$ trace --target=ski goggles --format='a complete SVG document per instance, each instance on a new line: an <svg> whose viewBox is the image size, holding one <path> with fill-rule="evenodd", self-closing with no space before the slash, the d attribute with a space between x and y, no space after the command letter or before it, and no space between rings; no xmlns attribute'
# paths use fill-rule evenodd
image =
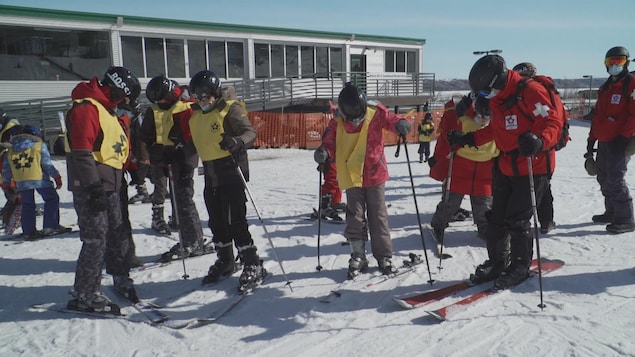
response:
<svg viewBox="0 0 635 357"><path fill-rule="evenodd" d="M209 94L205 93L192 93L192 98L198 101L209 101L211 97Z"/></svg>
<svg viewBox="0 0 635 357"><path fill-rule="evenodd" d="M497 95L498 94L497 92L493 92L492 89L488 89L490 90L480 90L477 94L487 99L491 99Z"/></svg>
<svg viewBox="0 0 635 357"><path fill-rule="evenodd" d="M605 66L608 67L612 65L620 66L624 66L627 62L627 58L624 56L611 56L613 57L609 57L605 58Z"/></svg>

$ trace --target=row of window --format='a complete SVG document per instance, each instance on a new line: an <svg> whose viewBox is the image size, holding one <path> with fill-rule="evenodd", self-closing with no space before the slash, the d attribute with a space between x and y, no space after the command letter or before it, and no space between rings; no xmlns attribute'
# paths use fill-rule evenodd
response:
<svg viewBox="0 0 635 357"><path fill-rule="evenodd" d="M86 80L99 75L112 63L109 32L53 29L7 26L0 26L0 80ZM121 47L124 65L140 77L150 78L161 73L173 78L187 78L204 68L212 69L220 78L239 79L248 77L244 42L223 40L175 39L161 37L121 36ZM317 76L328 76L333 73L346 71L343 47L312 45L254 43L254 78L287 77L303 78ZM385 50L385 72L417 72L416 52Z"/></svg>

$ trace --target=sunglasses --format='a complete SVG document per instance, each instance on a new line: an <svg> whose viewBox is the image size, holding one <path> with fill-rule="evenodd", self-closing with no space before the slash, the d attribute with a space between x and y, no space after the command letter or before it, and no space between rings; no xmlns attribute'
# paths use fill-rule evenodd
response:
<svg viewBox="0 0 635 357"><path fill-rule="evenodd" d="M490 90L480 90L477 94L487 99L490 99L494 97L498 93L493 93L490 88Z"/></svg>
<svg viewBox="0 0 635 357"><path fill-rule="evenodd" d="M612 56L614 57L609 57L605 58L605 66L607 66L607 67L612 65L621 66L625 65L627 61L627 58L624 56Z"/></svg>

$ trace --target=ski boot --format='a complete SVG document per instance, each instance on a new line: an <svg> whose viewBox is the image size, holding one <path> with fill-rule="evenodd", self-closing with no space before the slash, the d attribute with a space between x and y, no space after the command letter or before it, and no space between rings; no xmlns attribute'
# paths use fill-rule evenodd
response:
<svg viewBox="0 0 635 357"><path fill-rule="evenodd" d="M352 250L351 257L349 260L349 265L347 273L347 279L351 280L354 279L363 272L367 271L368 267L368 260L366 259L365 248L365 241L361 240L355 240L349 242Z"/></svg>
<svg viewBox="0 0 635 357"><path fill-rule="evenodd" d="M153 205L152 210L153 214L152 215L152 221L151 228L156 231L162 234L168 235L172 234L170 228L164 219L164 208L162 204Z"/></svg>
<svg viewBox="0 0 635 357"><path fill-rule="evenodd" d="M141 184L143 185L135 185L136 191L137 189L137 194L130 198L128 201L129 204L134 204L138 202L145 203L150 203L152 202L149 194L145 185L146 184Z"/></svg>
<svg viewBox="0 0 635 357"><path fill-rule="evenodd" d="M385 257L383 258L378 259L378 264L379 268L383 275L389 275L394 274L398 272L398 270L392 263L391 258Z"/></svg>
<svg viewBox="0 0 635 357"><path fill-rule="evenodd" d="M203 278L202 285L214 283L229 277L240 269L240 264L236 264L234 257L232 243L217 243L215 246L217 253L217 260L209 269L207 275Z"/></svg>
<svg viewBox="0 0 635 357"><path fill-rule="evenodd" d="M73 298L67 302L67 309L84 312L93 312L117 315L121 315L120 307L116 304L111 302L107 297L100 292L90 293L91 294L79 293L72 289L69 293L70 293Z"/></svg>
<svg viewBox="0 0 635 357"><path fill-rule="evenodd" d="M113 276L114 288L116 292L133 303L138 303L139 301L136 291L133 285L133 280L127 275L117 275Z"/></svg>
<svg viewBox="0 0 635 357"><path fill-rule="evenodd" d="M259 257L256 252L256 247L252 246L241 251L241 259L244 263L244 267L241 275L239 279L239 292L244 294L249 292L261 283L267 275L267 271L263 268L263 261L259 259Z"/></svg>
<svg viewBox="0 0 635 357"><path fill-rule="evenodd" d="M517 285L525 280L529 277L529 263L519 260L514 260L512 264L507 267L499 276L494 283L494 289L499 290L506 289Z"/></svg>

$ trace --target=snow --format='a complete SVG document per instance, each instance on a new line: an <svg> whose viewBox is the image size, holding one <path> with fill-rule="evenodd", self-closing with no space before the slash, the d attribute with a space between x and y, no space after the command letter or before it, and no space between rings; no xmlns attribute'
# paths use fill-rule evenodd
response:
<svg viewBox="0 0 635 357"><path fill-rule="evenodd" d="M603 199L595 178L588 176L582 166L589 124L574 120L571 128L572 142L558 154L558 166L552 181L557 229L539 238L542 257L562 259L566 266L542 278L545 308L540 310L539 280L534 278L520 286L477 303L447 321L439 322L425 312L466 296L466 291L419 309L403 310L392 301L392 297L443 287L466 278L486 257L485 245L476 238L475 227L470 221L453 223L446 234L446 251L454 257L443 261L441 270L426 237L427 255L434 283L431 287L426 263L414 272L373 287L343 288L340 297L330 296L330 303L320 302L345 279L349 248L341 245L343 225L321 224L319 263L325 268L317 272L317 223L304 219L317 204L318 176L311 150L283 149L261 149L249 151L251 175L250 191L266 228L267 235L251 202L247 202L250 228L270 276L264 284L218 322L195 329L172 329L118 319L96 318L29 309L32 304L53 302L64 305L73 282L75 265L81 245L77 233L20 244L3 240L0 257L0 356L320 356L326 354L336 356L635 356L635 270L634 266L635 234L610 235L601 225L591 223L591 216L603 212ZM216 256L209 255L184 261L190 278L185 281L182 262L131 274L140 296L161 305L175 321L205 316L222 307L225 298L237 287L237 274L215 286L201 287L199 283ZM391 176L386 192L396 263L411 253L424 254L404 147L396 158L394 146L386 148ZM174 233L171 238L154 235L149 231L151 212L149 203L129 206L138 256L148 262L170 248L179 237ZM417 144L407 145L421 220L428 223L440 198L440 184L428 177L428 166L417 162ZM61 224L76 223L71 194L63 188L61 194ZM197 175L195 199L206 235L210 236L202 194L203 178ZM103 278L103 291L114 300L111 277ZM626 179L634 191L635 170L631 168ZM293 292L287 285L275 256L280 258ZM64 160L56 160L55 165L65 175ZM134 318L142 318L134 310L123 307ZM371 273L377 263L371 258ZM470 209L467 198L462 207ZM275 245L275 255L268 239Z"/></svg>

